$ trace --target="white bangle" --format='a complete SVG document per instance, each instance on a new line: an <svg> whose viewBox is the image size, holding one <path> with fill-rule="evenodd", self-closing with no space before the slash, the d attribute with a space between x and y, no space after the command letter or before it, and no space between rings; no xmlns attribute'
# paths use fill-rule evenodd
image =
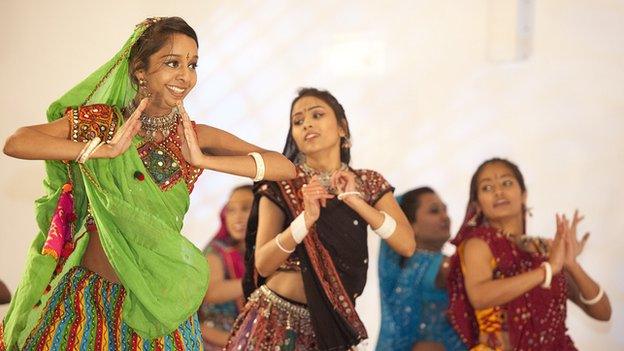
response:
<svg viewBox="0 0 624 351"><path fill-rule="evenodd" d="M362 198L362 193L361 193L357 191L347 191L349 192L344 192L342 193L337 195L338 200L342 201L346 197L354 195L359 197Z"/></svg>
<svg viewBox="0 0 624 351"><path fill-rule="evenodd" d="M599 290L598 294L594 298L590 300L586 300L583 296L582 293L579 292L579 298L582 303L586 305L593 305L597 303L601 300L604 295L604 291L602 287L599 286Z"/></svg>
<svg viewBox="0 0 624 351"><path fill-rule="evenodd" d="M88 142L79 156L76 161L81 164L83 164L89 159L91 155L96 149L100 144L101 139L100 138L96 136L96 137L92 139Z"/></svg>
<svg viewBox="0 0 624 351"><path fill-rule="evenodd" d="M253 180L255 183L264 179L265 171L266 170L265 165L263 158L261 154L257 152L252 152L247 155L250 156L254 159L256 166L256 174Z"/></svg>
<svg viewBox="0 0 624 351"><path fill-rule="evenodd" d="M384 211L380 211L384 216L384 220L380 227L376 228L378 229L373 229L374 232L383 239L387 239L394 234L397 225L396 220L385 212Z"/></svg>
<svg viewBox="0 0 624 351"><path fill-rule="evenodd" d="M276 234L275 241L279 249L284 252L289 254L294 252L296 248L294 248L291 250L286 249L281 243L279 239L279 236L281 233L277 235Z"/></svg>
<svg viewBox="0 0 624 351"><path fill-rule="evenodd" d="M542 288L546 289L550 289L552 280L552 267L550 263L546 261L541 263L541 267L543 267L545 271L545 276L544 281L541 285Z"/></svg>
<svg viewBox="0 0 624 351"><path fill-rule="evenodd" d="M300 244L308 233L308 229L306 228L304 215L306 211L303 211L291 222L290 227L291 233L294 240L297 244Z"/></svg>

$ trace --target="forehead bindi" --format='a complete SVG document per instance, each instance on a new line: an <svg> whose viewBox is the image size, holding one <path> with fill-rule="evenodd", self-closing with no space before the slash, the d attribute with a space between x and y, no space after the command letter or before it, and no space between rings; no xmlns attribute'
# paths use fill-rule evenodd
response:
<svg viewBox="0 0 624 351"><path fill-rule="evenodd" d="M515 178L511 170L506 165L500 164L492 164L485 167L485 168L481 173L479 177L479 183L490 181L506 179L513 179Z"/></svg>
<svg viewBox="0 0 624 351"><path fill-rule="evenodd" d="M189 60L192 59L197 59L198 57L197 45L193 39L183 34L175 33L168 38L166 43L157 51L156 55L159 59L166 58L174 57L180 59L185 58Z"/></svg>
<svg viewBox="0 0 624 351"><path fill-rule="evenodd" d="M293 108L293 114L305 112L313 110L317 108L327 108L327 104L322 100L318 98L310 96L305 96L307 97L300 98L295 104Z"/></svg>

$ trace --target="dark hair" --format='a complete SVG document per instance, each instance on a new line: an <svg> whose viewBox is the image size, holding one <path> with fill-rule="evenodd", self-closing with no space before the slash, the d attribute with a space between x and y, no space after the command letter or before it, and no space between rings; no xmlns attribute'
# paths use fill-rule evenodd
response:
<svg viewBox="0 0 624 351"><path fill-rule="evenodd" d="M421 205L420 199L422 195L436 192L430 187L425 186L413 189L401 195L398 202L402 210L411 224L416 222L416 212ZM399 265L401 269L405 268L408 258L401 256L399 260Z"/></svg>
<svg viewBox="0 0 624 351"><path fill-rule="evenodd" d="M400 206L410 223L415 223L417 218L416 217L416 212L420 206L421 202L420 199L422 195L426 194L435 193L435 191L431 188L426 186L410 190L402 195L399 202Z"/></svg>
<svg viewBox="0 0 624 351"><path fill-rule="evenodd" d="M518 166L512 162L506 159L496 157L487 160L481 163L471 178L469 196L469 205L478 203L478 179L481 173L482 173L486 166L497 163L503 164L505 166L510 169L514 177L518 182L523 194L527 191L525 183L524 178ZM526 227L526 209L524 204L522 208L523 212L523 231Z"/></svg>
<svg viewBox="0 0 624 351"><path fill-rule="evenodd" d="M306 88L299 88L297 97L292 101L289 116L289 129L287 139L284 148L283 153L289 160L294 162L299 151L295 142L292 136L292 126L291 117L295 103L301 98L309 96L315 97L320 99L330 106L336 117L338 124L343 126L346 134L345 138L350 139L350 133L348 123L344 109L335 97L329 92L325 90L320 90L316 88L306 87ZM341 143L340 153L341 163L349 164L351 158L350 151L350 147L342 147L342 142L346 142L343 139Z"/></svg>
<svg viewBox="0 0 624 351"><path fill-rule="evenodd" d="M152 23L135 42L130 51L129 58L129 73L131 80L136 87L139 84L134 74L137 70L147 68L150 57L164 46L168 41L169 37L173 34L178 33L183 34L193 39L198 47L198 40L196 32L181 17L168 17L160 19L155 19Z"/></svg>

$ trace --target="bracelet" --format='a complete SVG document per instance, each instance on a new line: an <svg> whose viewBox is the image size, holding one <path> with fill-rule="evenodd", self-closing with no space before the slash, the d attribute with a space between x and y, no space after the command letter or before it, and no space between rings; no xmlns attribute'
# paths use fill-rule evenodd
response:
<svg viewBox="0 0 624 351"><path fill-rule="evenodd" d="M83 149L76 161L81 164L83 164L88 160L91 155L100 144L101 139L100 138L96 136L96 137L90 140Z"/></svg>
<svg viewBox="0 0 624 351"><path fill-rule="evenodd" d="M541 267L543 267L545 271L545 276L544 281L541 285L542 288L546 289L550 289L552 280L552 267L550 263L546 261L542 262Z"/></svg>
<svg viewBox="0 0 624 351"><path fill-rule="evenodd" d="M104 142L100 142L89 155L87 158L87 160L91 158L91 156L92 156L96 153L98 149L104 145L108 144L107 143L103 141Z"/></svg>
<svg viewBox="0 0 624 351"><path fill-rule="evenodd" d="M599 290L598 294L594 298L590 300L586 300L583 296L582 293L579 292L579 298L582 303L586 305L593 305L597 303L601 300L604 295L604 291L602 287L599 286Z"/></svg>
<svg viewBox="0 0 624 351"><path fill-rule="evenodd" d="M76 155L75 161L77 162L81 159L89 145L89 142L85 142L83 147L77 156Z"/></svg>
<svg viewBox="0 0 624 351"><path fill-rule="evenodd" d="M291 233L294 240L297 244L300 244L308 233L308 229L306 228L305 221L305 211L303 211L291 222L290 227Z"/></svg>
<svg viewBox="0 0 624 351"><path fill-rule="evenodd" d="M86 151L84 155L83 153L82 159L80 163L84 163L91 158L91 157L96 151L96 150L104 144L106 144L103 142L98 144L93 148L91 149Z"/></svg>
<svg viewBox="0 0 624 351"><path fill-rule="evenodd" d="M294 252L296 248L294 248L291 250L286 249L281 243L279 239L279 234L275 236L275 241L279 249L284 252L289 254Z"/></svg>
<svg viewBox="0 0 624 351"><path fill-rule="evenodd" d="M255 183L264 179L265 171L266 170L265 165L263 158L261 154L257 152L252 152L248 154L248 156L252 156L255 162L256 166L256 174L253 180Z"/></svg>
<svg viewBox="0 0 624 351"><path fill-rule="evenodd" d="M385 212L384 211L380 211L384 216L384 220L379 228L375 229L373 229L374 232L383 239L387 239L394 234L397 225L396 220Z"/></svg>
<svg viewBox="0 0 624 351"><path fill-rule="evenodd" d="M350 196L355 195L361 198L362 198L362 193L357 191L347 191L349 192L344 192L340 194L338 194L337 199L341 201L345 199L343 198Z"/></svg>

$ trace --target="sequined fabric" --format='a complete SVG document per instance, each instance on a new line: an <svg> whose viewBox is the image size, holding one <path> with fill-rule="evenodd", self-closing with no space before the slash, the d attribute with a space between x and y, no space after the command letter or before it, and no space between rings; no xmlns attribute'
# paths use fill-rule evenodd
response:
<svg viewBox="0 0 624 351"><path fill-rule="evenodd" d="M114 108L108 105L100 104L82 106L78 108L70 108L66 109L65 116L68 120L70 124L70 140L77 142L87 142L98 136L104 141L110 141L114 135L116 131L118 123L118 116Z"/></svg>
<svg viewBox="0 0 624 351"><path fill-rule="evenodd" d="M317 340L317 348L324 350L345 350L357 345L369 337L355 307L355 300L362 292L365 286L368 265L367 224L361 216L337 198L333 198L327 202L314 226L310 229L302 244L298 245L294 254L301 261L301 270L310 317ZM302 188L309 180L308 176L299 166L297 177L288 181L258 183L255 194L265 196L279 207L285 213L285 226L303 211ZM369 170L350 170L355 173L359 191L363 193L363 197L372 207L386 194L394 189L379 173ZM264 284L265 279L259 275L255 269L252 252L247 254L247 264L248 272L244 280L244 289L247 294ZM257 225L257 206L259 197L257 195L248 228L247 241L248 247L255 245L255 232Z"/></svg>
<svg viewBox="0 0 624 351"><path fill-rule="evenodd" d="M447 318L448 298L446 290L436 287L436 279L444 256L439 252L418 251L402 265L402 257L392 250L387 243L382 241L380 249L379 264L379 276L381 300L382 318L380 332L376 348L377 351L393 350L398 351L411 351L416 343L425 341L438 343L444 346L447 351L467 350L451 326Z"/></svg>
<svg viewBox="0 0 624 351"><path fill-rule="evenodd" d="M467 345L476 350L486 349L503 350L506 343L504 335L508 335L509 343L514 351L538 350L543 351L565 351L576 350L572 341L568 335L565 323L567 307L567 288L563 273L553 276L550 290L538 286L506 304L491 309L476 311L470 306L464 286L460 256L464 253L462 243L471 238L479 238L487 243L493 255L494 279L503 279L536 269L548 258L539 252L529 252L521 250L515 243L496 230L486 227L477 227L462 235L463 239L459 244L457 253L453 256L448 281L450 300L449 315L452 324Z"/></svg>
<svg viewBox="0 0 624 351"><path fill-rule="evenodd" d="M177 122L165 138L158 142L145 139L137 148L137 149L147 171L156 184L164 191L168 190L181 180L184 180L189 191L192 192L195 182L204 169L194 167L185 161L182 153L181 144L181 140L177 133Z"/></svg>
<svg viewBox="0 0 624 351"><path fill-rule="evenodd" d="M230 351L272 351L276 350L285 351L310 351L317 350L316 340L310 320L310 314L304 305L292 303L279 296L263 285L251 295L244 309L237 319L231 336L225 350Z"/></svg>

